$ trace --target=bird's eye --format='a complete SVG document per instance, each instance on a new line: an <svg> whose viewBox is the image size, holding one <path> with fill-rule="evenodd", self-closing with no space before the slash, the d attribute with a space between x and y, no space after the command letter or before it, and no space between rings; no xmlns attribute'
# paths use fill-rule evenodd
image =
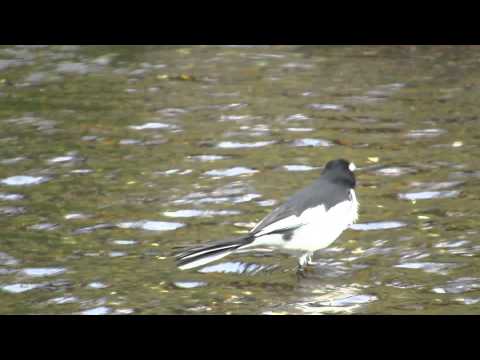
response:
<svg viewBox="0 0 480 360"><path fill-rule="evenodd" d="M351 172L352 170L352 172L356 170L356 165L352 162L351 162L348 167Z"/></svg>

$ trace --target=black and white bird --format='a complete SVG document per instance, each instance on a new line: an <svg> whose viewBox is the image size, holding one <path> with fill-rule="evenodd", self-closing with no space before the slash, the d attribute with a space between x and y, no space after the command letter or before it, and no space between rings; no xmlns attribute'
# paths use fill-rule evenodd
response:
<svg viewBox="0 0 480 360"><path fill-rule="evenodd" d="M234 240L207 244L203 246L191 248L177 255L177 264L180 269L184 270L198 267L222 258L233 253L255 250L278 250L299 256L299 266L302 270L307 264L312 264L311 258L314 252L327 247L335 241L340 235L345 230L357 220L359 204L355 192L356 180L354 175L355 165L343 159L337 159L327 163L320 176L313 184L297 192L282 205L274 210L262 220L247 234Z"/></svg>

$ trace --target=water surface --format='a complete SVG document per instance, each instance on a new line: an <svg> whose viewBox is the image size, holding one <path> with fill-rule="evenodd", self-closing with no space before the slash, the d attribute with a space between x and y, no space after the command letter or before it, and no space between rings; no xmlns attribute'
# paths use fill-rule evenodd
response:
<svg viewBox="0 0 480 360"><path fill-rule="evenodd" d="M0 314L348 314L357 313L474 314L480 311L480 280L478 227L479 165L477 160L480 92L480 48L471 46L0 46ZM358 196L361 205L359 223L345 233L329 248L316 254L316 264L303 279L295 275L296 259L267 252L230 257L193 271L179 272L170 256L181 247L216 240L227 239L243 233L295 191L315 180L326 161L340 157L354 161L358 168Z"/></svg>

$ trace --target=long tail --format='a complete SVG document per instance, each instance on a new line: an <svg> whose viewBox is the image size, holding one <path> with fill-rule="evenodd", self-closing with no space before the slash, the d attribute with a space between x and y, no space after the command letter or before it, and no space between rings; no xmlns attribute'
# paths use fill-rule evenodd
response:
<svg viewBox="0 0 480 360"><path fill-rule="evenodd" d="M241 247L250 243L252 239L250 236L246 236L234 240L217 243L201 247L192 248L176 255L177 266L182 270L192 269L220 259L232 253Z"/></svg>

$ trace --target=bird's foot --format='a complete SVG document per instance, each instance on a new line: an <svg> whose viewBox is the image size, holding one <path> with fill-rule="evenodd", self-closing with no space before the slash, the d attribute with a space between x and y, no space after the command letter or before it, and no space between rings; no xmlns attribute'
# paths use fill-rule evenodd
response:
<svg viewBox="0 0 480 360"><path fill-rule="evenodd" d="M302 266L298 266L297 269L296 274L298 279L305 279L306 277L306 267Z"/></svg>

